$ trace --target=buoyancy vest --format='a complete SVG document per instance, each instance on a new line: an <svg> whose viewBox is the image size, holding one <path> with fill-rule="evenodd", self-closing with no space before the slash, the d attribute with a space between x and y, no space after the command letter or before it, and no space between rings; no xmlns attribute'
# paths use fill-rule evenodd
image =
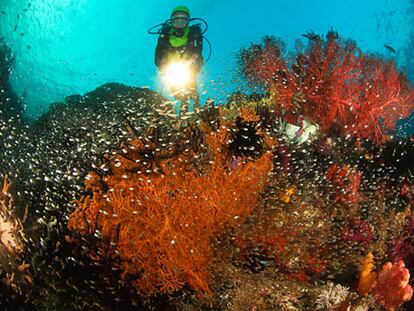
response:
<svg viewBox="0 0 414 311"><path fill-rule="evenodd" d="M186 45L189 39L189 31L190 29L188 25L184 30L184 34L181 36L176 36L174 33L174 31L171 31L171 33L169 36L169 42L172 47L177 48L182 47Z"/></svg>

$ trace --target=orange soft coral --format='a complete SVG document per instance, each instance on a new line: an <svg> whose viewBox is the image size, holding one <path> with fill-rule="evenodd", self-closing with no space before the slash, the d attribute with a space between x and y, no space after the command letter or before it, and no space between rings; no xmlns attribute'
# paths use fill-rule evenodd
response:
<svg viewBox="0 0 414 311"><path fill-rule="evenodd" d="M369 293L375 284L377 276L377 273L373 271L374 267L374 257L372 253L368 253L366 257L363 259L362 263L362 267L358 284L358 286L357 290L360 295L365 296Z"/></svg>
<svg viewBox="0 0 414 311"><path fill-rule="evenodd" d="M208 265L213 256L210 238L224 229L225 225L236 226L245 220L255 206L271 168L271 155L266 153L255 161L244 163L233 170L228 169L229 156L226 152L224 145L228 138L228 132L225 128L209 134L205 140L209 148L209 159L214 160L204 164L209 167L202 174L189 167L190 160L194 155L189 152L161 161L159 170L146 170L139 152L141 147L136 141L111 160L111 170L113 174L99 178L93 172L85 186L93 191L93 195L84 197L77 201L78 208L70 215L69 227L85 236L94 234L98 231L103 240L112 242L121 260L122 277L131 281L141 294L171 293L186 284L196 291L207 292L209 280Z"/></svg>

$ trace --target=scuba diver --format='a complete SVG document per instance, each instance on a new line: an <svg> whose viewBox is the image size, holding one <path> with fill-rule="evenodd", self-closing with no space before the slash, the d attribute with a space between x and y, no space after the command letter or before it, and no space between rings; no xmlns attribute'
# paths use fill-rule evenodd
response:
<svg viewBox="0 0 414 311"><path fill-rule="evenodd" d="M207 25L204 20L196 18L190 20L190 10L185 6L179 6L173 9L169 20L153 27L161 26L160 30L155 33L159 35L155 53L155 63L174 98L180 101L180 115L185 115L188 111L189 100L193 101L193 110L196 111L200 108L200 100L197 85L197 77L203 65L204 60L202 55L203 45L203 34L206 30L202 31L200 24L190 25L190 22L194 20L201 20Z"/></svg>

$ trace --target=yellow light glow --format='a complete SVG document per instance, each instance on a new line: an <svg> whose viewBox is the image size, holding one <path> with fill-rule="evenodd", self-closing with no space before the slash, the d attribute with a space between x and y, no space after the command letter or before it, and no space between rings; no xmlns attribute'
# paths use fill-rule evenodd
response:
<svg viewBox="0 0 414 311"><path fill-rule="evenodd" d="M192 76L190 66L188 62L182 61L178 61L176 62L170 63L165 70L163 77L164 80L167 85L171 87L180 88L185 87L190 81Z"/></svg>

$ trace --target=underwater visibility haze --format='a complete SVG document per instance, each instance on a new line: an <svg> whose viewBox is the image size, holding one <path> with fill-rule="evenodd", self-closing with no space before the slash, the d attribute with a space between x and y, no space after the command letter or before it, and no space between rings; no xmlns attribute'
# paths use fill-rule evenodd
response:
<svg viewBox="0 0 414 311"><path fill-rule="evenodd" d="M101 0L0 0L0 309L9 310L413 310L414 231L414 0L221 1Z"/></svg>

